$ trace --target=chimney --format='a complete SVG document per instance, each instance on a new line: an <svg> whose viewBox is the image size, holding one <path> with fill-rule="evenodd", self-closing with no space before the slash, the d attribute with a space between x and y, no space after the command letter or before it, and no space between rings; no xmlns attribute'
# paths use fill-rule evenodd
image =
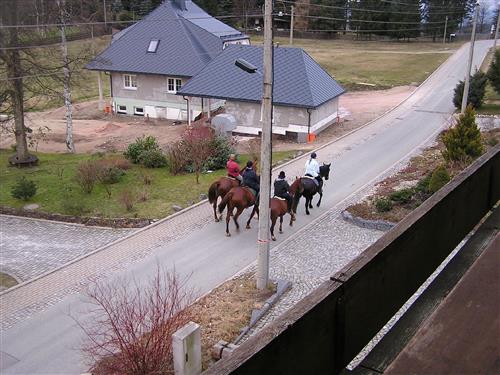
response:
<svg viewBox="0 0 500 375"><path fill-rule="evenodd" d="M178 8L179 8L184 11L185 10L187 10L185 2L185 0L173 0L174 4L176 4Z"/></svg>

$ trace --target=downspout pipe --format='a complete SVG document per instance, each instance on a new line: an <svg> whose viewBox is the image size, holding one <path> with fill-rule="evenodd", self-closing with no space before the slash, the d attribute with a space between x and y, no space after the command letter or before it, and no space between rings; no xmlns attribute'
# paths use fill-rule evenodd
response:
<svg viewBox="0 0 500 375"><path fill-rule="evenodd" d="M183 95L183 99L186 100L187 104L187 108L188 122L188 126L191 126L191 119L190 106L190 102L189 98L188 98L184 96Z"/></svg>
<svg viewBox="0 0 500 375"><path fill-rule="evenodd" d="M312 109L308 108L306 110L308 114L308 132L307 141L309 142L310 135L311 119L311 110Z"/></svg>

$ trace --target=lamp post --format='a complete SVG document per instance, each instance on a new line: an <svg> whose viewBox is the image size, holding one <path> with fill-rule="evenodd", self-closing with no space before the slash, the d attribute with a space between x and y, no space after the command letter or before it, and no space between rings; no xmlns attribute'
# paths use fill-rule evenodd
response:
<svg viewBox="0 0 500 375"><path fill-rule="evenodd" d="M248 73L257 73L263 76L263 86L262 109L263 117L262 121L261 144L261 166L259 212L258 241L258 251L256 283L258 289L263 290L268 287L269 275L269 252L270 246L269 242L270 218L270 209L269 204L270 200L271 174L272 107L273 83L273 55L272 32L272 0L265 0L264 21L263 73L258 72L257 67L243 59L236 59L235 65Z"/></svg>
<svg viewBox="0 0 500 375"><path fill-rule="evenodd" d="M265 0L264 25L263 70L263 95L262 99L263 113L263 117L261 141L261 169L258 236L258 256L257 279L257 288L261 290L268 288L269 270L269 230L270 212L269 208L271 177L271 146L272 124L272 106L273 84L273 46L272 42L273 38L272 33L272 0Z"/></svg>

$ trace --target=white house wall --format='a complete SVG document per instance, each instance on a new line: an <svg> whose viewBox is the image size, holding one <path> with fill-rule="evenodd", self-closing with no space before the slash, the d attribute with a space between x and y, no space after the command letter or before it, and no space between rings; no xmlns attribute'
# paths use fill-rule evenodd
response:
<svg viewBox="0 0 500 375"><path fill-rule="evenodd" d="M115 112L118 112L119 106L126 106L126 115L135 115L135 108L142 108L145 114L152 118L165 118L173 120L187 120L187 105L186 101L182 96L167 92L167 76L136 74L137 85L137 89L129 89L124 87L124 74L120 73L112 73L112 82L113 104ZM190 98L192 114L192 118L195 118L202 110L201 98ZM210 100L210 106L212 110L216 109L223 105L223 101ZM181 79L183 84L187 83L188 78L170 77L173 78ZM206 112L208 105L208 99L204 99L204 109Z"/></svg>
<svg viewBox="0 0 500 375"><path fill-rule="evenodd" d="M302 108L283 106L274 106L273 119L273 133L285 135L287 133L307 134L308 130L312 133L318 133L336 121L338 106L338 98L336 98L315 109L310 109L311 117L310 130L308 128L309 122L309 115L306 109ZM257 103L241 102L228 100L225 105L225 112L234 116L237 122L237 127L234 132L258 135L262 128L261 116L261 105ZM303 139L303 137L298 138Z"/></svg>

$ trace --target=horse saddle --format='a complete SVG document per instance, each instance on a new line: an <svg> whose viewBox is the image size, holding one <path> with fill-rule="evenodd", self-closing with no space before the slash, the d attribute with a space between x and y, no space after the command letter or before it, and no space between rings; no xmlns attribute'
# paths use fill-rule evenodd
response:
<svg viewBox="0 0 500 375"><path fill-rule="evenodd" d="M253 189L247 186L242 187L246 189L254 196L255 199L257 193L256 190Z"/></svg>
<svg viewBox="0 0 500 375"><path fill-rule="evenodd" d="M319 181L315 178L311 176L307 175L306 175L301 178L307 178L313 180L317 187L318 185L319 187Z"/></svg>
<svg viewBox="0 0 500 375"><path fill-rule="evenodd" d="M234 177L230 176L224 176L224 177L232 180L240 182L239 181L239 180Z"/></svg>
<svg viewBox="0 0 500 375"><path fill-rule="evenodd" d="M279 200L285 201L286 199L282 197L277 196L273 196L273 198L275 198Z"/></svg>

